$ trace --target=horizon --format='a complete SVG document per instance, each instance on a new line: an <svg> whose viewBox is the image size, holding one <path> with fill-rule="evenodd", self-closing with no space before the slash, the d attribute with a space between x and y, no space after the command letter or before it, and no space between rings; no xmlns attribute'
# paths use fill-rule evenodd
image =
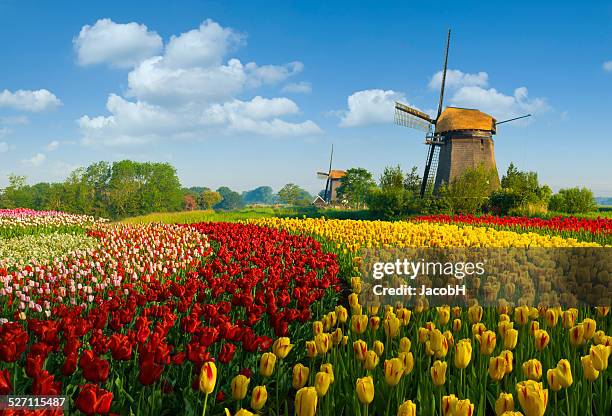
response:
<svg viewBox="0 0 612 416"><path fill-rule="evenodd" d="M266 185L277 191L286 183L295 183L314 195L325 186L315 172L328 169L330 145L334 144L334 169L367 168L377 180L385 167L400 165L405 172L415 165L422 176L426 151L423 132L393 125L393 102L397 100L431 114L437 104L446 30L452 28L445 106L474 107L502 120L532 112L531 119L501 125L495 138L498 173L502 177L511 161L521 170L535 171L541 183L555 190L577 186L590 188L596 197L612 198L612 143L592 120L605 120L612 109L612 5L598 1L586 8L573 4L557 4L555 8L529 3L530 14L524 14L523 2L479 8L462 5L432 5L425 10L397 4L376 7L371 4L295 4L268 2L266 7L245 2L184 2L175 9L161 2L133 3L78 4L65 13L53 4L4 0L0 2L0 34L4 40L0 85L0 187L6 186L8 173L26 175L29 183L62 181L74 168L102 160L166 161L176 167L182 186L227 187L242 192ZM496 17L495 28L487 29L473 23L491 18Z"/></svg>

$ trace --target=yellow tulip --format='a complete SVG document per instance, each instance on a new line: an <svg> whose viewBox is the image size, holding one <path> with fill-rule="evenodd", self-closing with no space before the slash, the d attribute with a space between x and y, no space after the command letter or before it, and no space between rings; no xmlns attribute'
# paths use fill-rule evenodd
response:
<svg viewBox="0 0 612 416"><path fill-rule="evenodd" d="M570 308L562 313L562 318L563 328L568 329L574 326L577 316L577 310Z"/></svg>
<svg viewBox="0 0 612 416"><path fill-rule="evenodd" d="M384 330L385 333L388 338L394 338L398 336L399 335L400 325L400 320L396 317L389 317L384 320L383 324Z"/></svg>
<svg viewBox="0 0 612 416"><path fill-rule="evenodd" d="M483 336L476 335L476 339L480 344L480 350L481 354L486 355L491 355L496 345L496 335L493 331L487 330L481 335Z"/></svg>
<svg viewBox="0 0 612 416"><path fill-rule="evenodd" d="M379 311L380 307L380 305L378 304L369 304L368 306L367 304L367 309L368 315L377 315Z"/></svg>
<svg viewBox="0 0 612 416"><path fill-rule="evenodd" d="M537 330L536 330L534 334L535 342L535 348L539 351L543 350L548 344L550 340L550 338L546 330L539 329Z"/></svg>
<svg viewBox="0 0 612 416"><path fill-rule="evenodd" d="M514 320L520 325L526 325L529 320L530 312L530 311L529 307L525 306L520 306L516 308L515 307L514 316Z"/></svg>
<svg viewBox="0 0 612 416"><path fill-rule="evenodd" d="M260 362L260 374L264 377L270 377L273 373L276 361L276 356L272 353L267 352L262 355Z"/></svg>
<svg viewBox="0 0 612 416"><path fill-rule="evenodd" d="M236 412L234 416L255 416L255 414L245 409L241 408ZM228 409L226 407L225 412L226 416L230 416L231 415Z"/></svg>
<svg viewBox="0 0 612 416"><path fill-rule="evenodd" d="M571 368L569 361L565 359L561 359L558 363L556 368L560 377L560 382L563 388L567 388L572 385L573 381L572 373Z"/></svg>
<svg viewBox="0 0 612 416"><path fill-rule="evenodd" d="M317 356L317 346L314 340L310 340L312 341L306 341L306 344L305 342L307 356L310 358L313 358Z"/></svg>
<svg viewBox="0 0 612 416"><path fill-rule="evenodd" d="M357 396L359 400L362 404L369 405L373 401L374 395L374 388L373 381L372 377L368 376L362 378L358 378L356 382L356 390Z"/></svg>
<svg viewBox="0 0 612 416"><path fill-rule="evenodd" d="M468 318L471 324L474 324L480 322L482 318L483 314L483 308L479 305L474 305L468 308Z"/></svg>
<svg viewBox="0 0 612 416"><path fill-rule="evenodd" d="M472 332L473 336L480 335L482 335L486 330L486 328L484 324L482 323L476 323L472 325Z"/></svg>
<svg viewBox="0 0 612 416"><path fill-rule="evenodd" d="M448 346L453 346L454 344L454 337L451 331L450 330L446 330L443 334L444 338L447 340Z"/></svg>
<svg viewBox="0 0 612 416"><path fill-rule="evenodd" d="M332 343L336 346L338 346L342 341L343 337L343 333L341 328L336 328L336 330L331 334L332 336L331 337Z"/></svg>
<svg viewBox="0 0 612 416"><path fill-rule="evenodd" d="M585 377L586 378L591 382L592 382L597 379L599 375L599 371L594 367L590 356L589 355L581 357L581 363Z"/></svg>
<svg viewBox="0 0 612 416"><path fill-rule="evenodd" d="M329 328L327 329L328 331L337 324L338 318L337 320L337 315L335 311L330 311L326 316L327 321L328 319L329 324Z"/></svg>
<svg viewBox="0 0 612 416"><path fill-rule="evenodd" d="M418 339L420 343L424 343L428 341L429 339L429 335L430 331L427 329L422 327L418 329Z"/></svg>
<svg viewBox="0 0 612 416"><path fill-rule="evenodd" d="M556 309L547 309L545 315L546 323L548 327L555 327L557 324L559 315L558 314Z"/></svg>
<svg viewBox="0 0 612 416"><path fill-rule="evenodd" d="M548 399L548 389L543 389L542 384L531 380L526 381L520 382L516 385L519 402L526 416L543 416L546 410Z"/></svg>
<svg viewBox="0 0 612 416"><path fill-rule="evenodd" d="M232 398L235 400L243 400L246 396L248 390L248 386L251 380L245 376L240 374L240 375L235 376L232 380L230 385Z"/></svg>
<svg viewBox="0 0 612 416"><path fill-rule="evenodd" d="M330 382L333 383L335 378L334 377L333 367L331 363L324 363L326 364L321 364L320 369L320 371L327 373L330 377Z"/></svg>
<svg viewBox="0 0 612 416"><path fill-rule="evenodd" d="M504 357L499 356L497 357L491 357L489 363L488 371L489 375L492 379L496 381L500 381L506 373L506 362Z"/></svg>
<svg viewBox="0 0 612 416"><path fill-rule="evenodd" d="M398 354L398 358L402 361L404 369L404 375L407 375L411 373L414 367L414 357L412 352L401 352Z"/></svg>
<svg viewBox="0 0 612 416"><path fill-rule="evenodd" d="M458 398L453 394L449 394L451 395L444 396L442 399L442 410L443 416L454 416L456 407L458 400Z"/></svg>
<svg viewBox="0 0 612 416"><path fill-rule="evenodd" d="M534 336L536 331L539 330L539 322L537 321L533 321L530 323L529 330L529 334L532 336Z"/></svg>
<svg viewBox="0 0 612 416"><path fill-rule="evenodd" d="M323 333L324 329L323 326L324 328L323 322L319 321L314 321L312 324L313 332L313 336Z"/></svg>
<svg viewBox="0 0 612 416"><path fill-rule="evenodd" d="M216 384L217 374L217 369L215 363L209 361L204 364L201 369L199 381L199 390L204 393L208 394L212 393L214 389Z"/></svg>
<svg viewBox="0 0 612 416"><path fill-rule="evenodd" d="M452 309L452 313L454 318L460 318L461 316L461 311L462 313L461 307L457 306L454 306Z"/></svg>
<svg viewBox="0 0 612 416"><path fill-rule="evenodd" d="M469 339L461 339L455 346L454 363L456 368L461 369L465 369L469 364L471 360L472 354L472 347L471 343Z"/></svg>
<svg viewBox="0 0 612 416"><path fill-rule="evenodd" d="M318 372L315 377L315 388L317 393L319 397L325 396L328 390L331 383L331 378L329 374L325 372Z"/></svg>
<svg viewBox="0 0 612 416"><path fill-rule="evenodd" d="M501 313L499 317L499 322L511 322L509 315L508 315L505 313Z"/></svg>
<svg viewBox="0 0 612 416"><path fill-rule="evenodd" d="M308 381L310 371L309 367L304 366L300 362L293 367L293 377L292 384L294 389L298 390L305 386Z"/></svg>
<svg viewBox="0 0 612 416"><path fill-rule="evenodd" d="M593 338L593 344L595 345L604 344L606 339L606 335L604 331L603 330L599 330L595 332Z"/></svg>
<svg viewBox="0 0 612 416"><path fill-rule="evenodd" d="M584 329L584 333L583 337L586 341L587 340L591 339L594 335L596 331L596 321L592 319L588 318L585 318L582 323L582 325Z"/></svg>
<svg viewBox="0 0 612 416"><path fill-rule="evenodd" d="M441 332L437 329L434 329L430 331L429 335L430 347L434 352L439 350L442 349L442 342L443 344L444 337Z"/></svg>
<svg viewBox="0 0 612 416"><path fill-rule="evenodd" d="M368 323L368 319L367 315L353 315L351 318L351 330L356 333L360 334L364 333L367 328Z"/></svg>
<svg viewBox="0 0 612 416"><path fill-rule="evenodd" d="M366 358L366 354L368 350L366 342L362 340L358 340L353 342L353 348L355 355L356 359L360 361L364 361Z"/></svg>
<svg viewBox="0 0 612 416"><path fill-rule="evenodd" d="M500 416L504 413L514 411L514 402L512 394L508 393L501 392L498 398L495 403L495 412L496 416Z"/></svg>
<svg viewBox="0 0 612 416"><path fill-rule="evenodd" d="M378 365L379 361L379 357L374 350L370 350L366 353L366 357L364 361L364 367L368 370L372 370Z"/></svg>
<svg viewBox="0 0 612 416"><path fill-rule="evenodd" d="M595 308L599 317L603 317L607 316L610 310L610 308L609 306L605 306L601 307L601 306Z"/></svg>
<svg viewBox="0 0 612 416"><path fill-rule="evenodd" d="M584 334L584 328L583 324L579 324L574 326L569 330L569 338L570 342L573 346L577 346L582 344L585 343Z"/></svg>
<svg viewBox="0 0 612 416"><path fill-rule="evenodd" d="M412 313L410 309L405 308L401 308L403 309L398 310L397 317L400 321L401 325L406 326L409 324L411 317Z"/></svg>
<svg viewBox="0 0 612 416"><path fill-rule="evenodd" d="M342 306L336 306L335 310L337 317L337 318L340 323L344 323L346 322L348 318L348 314L347 309Z"/></svg>
<svg viewBox="0 0 612 416"><path fill-rule="evenodd" d="M441 307L437 307L438 317L438 321L441 326L445 325L449 322L450 318L450 306L443 306Z"/></svg>
<svg viewBox="0 0 612 416"><path fill-rule="evenodd" d="M373 349L376 354L376 355L380 357L383 354L384 350L384 345L381 341L377 340L373 342Z"/></svg>
<svg viewBox="0 0 612 416"><path fill-rule="evenodd" d="M290 343L290 339L287 337L281 337L274 341L272 346L272 350L276 357L280 359L284 359L293 348L293 344Z"/></svg>
<svg viewBox="0 0 612 416"><path fill-rule="evenodd" d="M406 337L402 337L400 340L399 345L399 351L402 352L409 352L411 348L411 343L410 339Z"/></svg>
<svg viewBox="0 0 612 416"><path fill-rule="evenodd" d="M462 322L460 318L459 320L458 318L453 320L453 326L452 324L453 330L454 332L458 332L460 331L462 326Z"/></svg>
<svg viewBox="0 0 612 416"><path fill-rule="evenodd" d="M375 332L379 329L381 320L379 316L371 316L369 320L369 324L372 331Z"/></svg>
<svg viewBox="0 0 612 416"><path fill-rule="evenodd" d="M359 298L357 294L353 293L351 293L348 298L349 302L349 306L354 307L359 306Z"/></svg>
<svg viewBox="0 0 612 416"><path fill-rule="evenodd" d="M268 396L267 390L265 386L256 386L253 390L251 400L251 408L258 411L262 409L265 404L267 400Z"/></svg>
<svg viewBox="0 0 612 416"><path fill-rule="evenodd" d="M397 416L416 416L416 406L411 400L407 400L399 406L397 414Z"/></svg>
<svg viewBox="0 0 612 416"><path fill-rule="evenodd" d="M503 338L504 344L504 348L510 350L514 349L516 347L518 338L518 331L515 329L511 328L506 330L505 336Z"/></svg>
<svg viewBox="0 0 612 416"><path fill-rule="evenodd" d="M331 342L331 338L330 334L326 333L322 333L315 336L315 343L317 351L317 355L323 355L327 353L329 349Z"/></svg>
<svg viewBox="0 0 612 416"><path fill-rule="evenodd" d="M474 412L474 406L470 401L469 399L465 399L463 400L459 400L456 405L455 408L454 416L472 416Z"/></svg>
<svg viewBox="0 0 612 416"><path fill-rule="evenodd" d="M524 376L531 380L535 381L539 381L542 376L542 366L540 362L536 359L530 359L522 364L522 368Z"/></svg>
<svg viewBox="0 0 612 416"><path fill-rule="evenodd" d="M500 353L500 357L504 358L506 365L505 370L506 374L510 374L513 370L513 354L510 350L505 350Z"/></svg>
<svg viewBox="0 0 612 416"><path fill-rule="evenodd" d="M591 346L589 352L593 366L596 370L601 371L608 369L608 360L610 355L612 351L612 346L608 346L601 344L599 345Z"/></svg>
<svg viewBox="0 0 612 416"><path fill-rule="evenodd" d="M561 390L562 386L560 382L560 378L558 372L559 371L555 368L553 369L549 369L546 374L547 376L547 381L548 385L552 390L556 392L560 390Z"/></svg>
<svg viewBox="0 0 612 416"><path fill-rule="evenodd" d="M441 386L445 384L446 380L446 375L447 363L438 360L433 363L433 365L430 369L431 376L433 381L434 385Z"/></svg>
<svg viewBox="0 0 612 416"><path fill-rule="evenodd" d="M348 344L348 336L346 335L344 335L342 339L342 345L345 346Z"/></svg>
<svg viewBox="0 0 612 416"><path fill-rule="evenodd" d="M315 416L316 413L318 397L316 389L313 387L303 387L296 393L295 404L295 416Z"/></svg>
<svg viewBox="0 0 612 416"><path fill-rule="evenodd" d="M404 373L404 369L403 360L399 358L393 358L389 360L385 360L384 365L384 376L386 384L390 386L396 386L400 382L401 378Z"/></svg>

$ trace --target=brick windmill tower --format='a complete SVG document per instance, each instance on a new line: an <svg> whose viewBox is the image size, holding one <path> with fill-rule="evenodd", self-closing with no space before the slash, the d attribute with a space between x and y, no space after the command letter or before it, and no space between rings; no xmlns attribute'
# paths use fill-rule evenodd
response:
<svg viewBox="0 0 612 416"><path fill-rule="evenodd" d="M499 178L495 161L493 136L496 132L496 125L531 116L526 115L499 122L493 117L476 109L453 107L446 107L443 111L443 105L451 30L449 28L446 45L440 95L436 119L418 110L397 102L395 106L395 124L426 131L425 144L429 145L421 189L421 196L434 192L444 183L450 183L455 179L459 177L469 168L476 168L482 165L495 173L491 188L493 190L499 188Z"/></svg>

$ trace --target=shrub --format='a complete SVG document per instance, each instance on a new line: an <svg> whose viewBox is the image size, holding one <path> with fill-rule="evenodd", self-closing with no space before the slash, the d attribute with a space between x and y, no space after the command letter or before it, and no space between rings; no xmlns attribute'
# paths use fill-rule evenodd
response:
<svg viewBox="0 0 612 416"><path fill-rule="evenodd" d="M592 212L597 210L596 203L592 191L586 188L576 188L562 189L550 199L548 208L553 211L563 212L571 214Z"/></svg>

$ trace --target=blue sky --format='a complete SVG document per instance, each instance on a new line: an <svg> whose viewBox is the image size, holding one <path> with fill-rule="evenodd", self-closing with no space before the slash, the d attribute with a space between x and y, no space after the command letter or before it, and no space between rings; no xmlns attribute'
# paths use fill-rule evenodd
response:
<svg viewBox="0 0 612 416"><path fill-rule="evenodd" d="M335 144L335 168L366 167L378 176L386 165L423 166L426 150L421 132L392 125L392 103L396 98L428 112L436 108L438 91L432 78L441 68L446 28L453 29L447 104L481 108L500 119L529 112L535 114L529 121L500 126L496 138L496 159L501 174L512 160L521 168L537 171L541 180L552 187L589 186L600 196L612 196L612 136L607 124L612 112L612 3L590 1L588 6L574 2L454 2L412 6L405 2L226 2L222 1L74 2L43 2L0 0L0 187L10 172L26 175L29 182L62 180L73 169L96 161L124 159L166 161L176 166L183 185L228 186L241 191L265 184L277 189L291 181L315 192L324 186L314 173L327 167L330 144Z"/></svg>

